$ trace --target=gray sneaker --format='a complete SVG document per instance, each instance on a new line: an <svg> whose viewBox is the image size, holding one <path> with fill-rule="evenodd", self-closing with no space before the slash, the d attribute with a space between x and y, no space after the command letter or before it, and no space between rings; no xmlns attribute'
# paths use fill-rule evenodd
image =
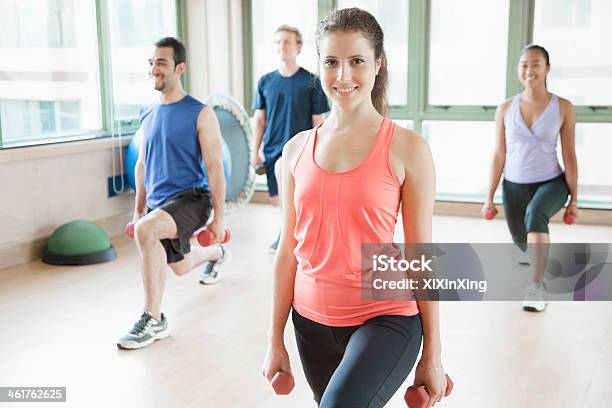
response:
<svg viewBox="0 0 612 408"><path fill-rule="evenodd" d="M208 261L204 269L200 274L200 283L209 285L217 283L221 280L221 276L219 273L219 266L225 262L229 259L230 255L229 251L221 245L218 245L222 251L222 255L219 259L215 260Z"/></svg>
<svg viewBox="0 0 612 408"><path fill-rule="evenodd" d="M169 331L166 317L162 314L162 319L159 321L152 317L146 310L141 316L139 321L135 323L133 327L128 334L118 340L117 347L121 349L137 349L145 347L151 344L155 341L165 338L169 336Z"/></svg>

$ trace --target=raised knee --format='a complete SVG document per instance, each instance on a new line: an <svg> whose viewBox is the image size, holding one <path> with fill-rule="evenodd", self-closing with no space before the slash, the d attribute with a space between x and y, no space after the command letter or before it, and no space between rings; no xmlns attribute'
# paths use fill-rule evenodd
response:
<svg viewBox="0 0 612 408"><path fill-rule="evenodd" d="M134 237L138 244L141 245L145 244L154 239L152 235L153 232L152 223L148 221L141 220L136 223L134 227Z"/></svg>
<svg viewBox="0 0 612 408"><path fill-rule="evenodd" d="M525 224L527 232L547 232L547 225L549 221L548 217L545 212L537 208L527 208L525 216Z"/></svg>

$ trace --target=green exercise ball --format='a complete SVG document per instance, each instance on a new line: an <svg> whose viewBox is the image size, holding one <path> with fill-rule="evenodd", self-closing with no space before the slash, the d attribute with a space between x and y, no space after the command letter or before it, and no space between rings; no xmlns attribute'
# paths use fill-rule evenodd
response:
<svg viewBox="0 0 612 408"><path fill-rule="evenodd" d="M111 244L108 236L104 230L94 223L86 220L77 220L65 224L57 228L50 237L44 251L42 260L46 263L56 265L86 265L107 262L116 259L116 252Z"/></svg>

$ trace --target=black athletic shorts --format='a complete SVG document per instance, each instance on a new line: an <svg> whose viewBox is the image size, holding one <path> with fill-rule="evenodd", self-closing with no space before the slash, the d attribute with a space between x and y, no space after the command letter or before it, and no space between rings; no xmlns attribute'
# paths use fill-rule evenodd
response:
<svg viewBox="0 0 612 408"><path fill-rule="evenodd" d="M178 239L162 239L160 241L166 252L168 264L180 261L184 259L184 255L190 252L190 245L189 241L194 232L206 225L212 210L212 198L210 192L203 188L191 188L170 197L158 208L163 210L170 214L177 226L178 235ZM149 213L153 209L148 209Z"/></svg>

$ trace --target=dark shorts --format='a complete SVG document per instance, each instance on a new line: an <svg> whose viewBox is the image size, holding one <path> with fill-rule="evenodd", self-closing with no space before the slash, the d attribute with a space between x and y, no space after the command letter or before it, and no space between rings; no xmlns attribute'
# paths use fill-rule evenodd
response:
<svg viewBox="0 0 612 408"><path fill-rule="evenodd" d="M162 239L160 241L166 252L168 264L178 262L184 259L184 255L190 252L190 245L189 241L194 232L206 225L212 210L212 197L208 190L201 188L191 188L172 196L163 203L158 209L164 210L172 217L176 224L178 233L178 239Z"/></svg>
<svg viewBox="0 0 612 408"><path fill-rule="evenodd" d="M538 232L549 233L548 224L551 217L563 208L568 199L569 191L563 173L553 179L541 182L524 184L503 180L503 203L506 221L515 244L519 246L524 252L527 248L527 233L532 232Z"/></svg>
<svg viewBox="0 0 612 408"><path fill-rule="evenodd" d="M321 408L340 407L382 407L386 404L407 378L415 363L421 346L422 328L420 316L387 315L375 317L358 326L334 327L321 324L306 318L293 310L292 317L298 350L306 378L311 389L315 400Z"/></svg>
<svg viewBox="0 0 612 408"><path fill-rule="evenodd" d="M276 163L281 156L281 155L276 156L270 159L266 159L264 163L266 168L266 174L269 194L271 197L278 196L278 182L275 175L274 168Z"/></svg>

